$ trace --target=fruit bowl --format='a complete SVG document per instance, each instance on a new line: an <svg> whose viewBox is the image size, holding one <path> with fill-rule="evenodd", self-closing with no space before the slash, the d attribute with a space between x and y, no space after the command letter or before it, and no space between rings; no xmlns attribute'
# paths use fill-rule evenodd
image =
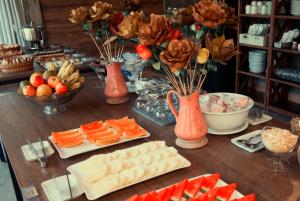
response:
<svg viewBox="0 0 300 201"><path fill-rule="evenodd" d="M254 105L254 101L250 98L246 96L240 94L230 93L211 93L209 94L205 94L200 97L200 103L202 112L205 120L207 124L208 128L212 129L216 131L227 131L235 129L240 127L245 124L249 111Z"/></svg>
<svg viewBox="0 0 300 201"><path fill-rule="evenodd" d="M44 107L44 109L43 111L47 114L55 114L60 113L66 111L66 104L70 102L83 87L83 85L82 85L78 88L73 90L61 95L62 94L58 94L54 93L48 96L39 96L41 97L33 96L27 96L23 95L22 90L19 88L17 91L17 93L30 100L37 103L39 105Z"/></svg>

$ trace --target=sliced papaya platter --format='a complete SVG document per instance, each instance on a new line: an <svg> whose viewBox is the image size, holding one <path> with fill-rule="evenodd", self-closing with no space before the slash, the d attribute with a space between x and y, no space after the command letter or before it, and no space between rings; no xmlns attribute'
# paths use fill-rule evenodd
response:
<svg viewBox="0 0 300 201"><path fill-rule="evenodd" d="M220 179L220 174L216 173L214 174L201 176L196 178L186 179L173 185L167 187L156 191L152 191L141 195L134 195L125 201L180 201L186 200L191 201L256 201L255 194L250 194L245 196L236 191L237 185L236 183L227 184Z"/></svg>
<svg viewBox="0 0 300 201"><path fill-rule="evenodd" d="M84 124L80 125L81 128L64 131L56 132L52 132L51 138L52 142L56 144L58 147L65 148L69 148L78 146L86 142L96 145L101 146L110 145L119 142L120 140L127 141L140 138L150 134L146 130L139 125L134 119L130 119L127 116L119 119L111 119L104 121L99 120Z"/></svg>

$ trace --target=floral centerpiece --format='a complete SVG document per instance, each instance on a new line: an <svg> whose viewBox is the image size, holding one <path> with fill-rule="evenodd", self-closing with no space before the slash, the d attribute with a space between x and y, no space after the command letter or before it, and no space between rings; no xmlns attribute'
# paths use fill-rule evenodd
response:
<svg viewBox="0 0 300 201"><path fill-rule="evenodd" d="M74 23L83 22L83 29L91 36L99 51L102 60L108 63L113 63L120 62L119 57L122 52L124 44L130 41L137 42L136 51L143 60L153 59L153 68L158 69L163 69L170 84L174 90L170 91L167 99L177 122L175 129L175 133L178 138L176 142L178 145L187 148L196 148L204 146L207 142L206 136L207 128L202 116L199 104L199 94L206 77L209 70L216 70L216 65L211 65L218 63L226 65L229 60L238 53L233 40L225 38L223 25L227 20L228 13L232 10L225 4L210 0L201 0L191 6L182 9L173 17L163 15L151 14L148 19L142 11L135 11L125 15L111 9L113 5L101 2L96 2L89 10L82 7L72 11L71 10L70 21ZM171 98L174 94L178 95L180 102L180 108L178 113L172 103ZM121 52L115 49L113 50L119 53L112 57L113 41L117 44L122 44ZM101 41L102 49L98 45L96 40ZM92 30L96 30L97 30L94 38Z"/></svg>

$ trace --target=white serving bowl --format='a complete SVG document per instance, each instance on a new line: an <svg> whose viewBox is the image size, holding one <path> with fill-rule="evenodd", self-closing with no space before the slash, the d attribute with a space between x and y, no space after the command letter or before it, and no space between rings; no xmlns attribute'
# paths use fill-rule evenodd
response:
<svg viewBox="0 0 300 201"><path fill-rule="evenodd" d="M207 96L216 95L223 97L225 95L232 96L237 98L241 97L245 97L249 99L248 104L246 108L231 112L221 113L202 111L202 112L208 128L218 131L223 131L236 129L240 127L244 124L247 119L248 114L250 109L254 106L254 101L250 98L244 95L232 93L210 93L199 97L201 98L200 99L200 105L201 103L201 99L203 96Z"/></svg>

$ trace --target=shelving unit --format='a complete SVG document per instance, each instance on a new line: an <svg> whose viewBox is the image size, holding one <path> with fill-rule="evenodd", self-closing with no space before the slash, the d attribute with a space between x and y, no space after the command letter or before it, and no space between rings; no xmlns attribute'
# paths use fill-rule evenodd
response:
<svg viewBox="0 0 300 201"><path fill-rule="evenodd" d="M272 0L272 12L270 16L245 14L244 9L247 4L251 4L251 0L238 0L238 34L247 32L249 25L256 23L270 23L269 40L267 46L263 47L253 45L239 44L239 40L237 46L240 53L237 57L236 68L236 92L244 94L254 99L256 105L261 106L266 111L272 111L289 116L300 115L300 100L292 102L288 99L289 95L290 89L300 89L300 83L295 82L278 78L274 74L274 69L283 65L290 64L291 57L299 57L300 53L297 49L287 48L274 48L273 43L281 38L283 33L292 28L300 28L295 25L295 20L300 20L300 16L294 16L286 14L279 14L278 10L283 3L278 0ZM248 52L253 49L258 50L267 50L266 69L265 73L253 73L249 71ZM299 65L295 64L295 66L300 67ZM288 1L284 1L284 3L288 3Z"/></svg>

